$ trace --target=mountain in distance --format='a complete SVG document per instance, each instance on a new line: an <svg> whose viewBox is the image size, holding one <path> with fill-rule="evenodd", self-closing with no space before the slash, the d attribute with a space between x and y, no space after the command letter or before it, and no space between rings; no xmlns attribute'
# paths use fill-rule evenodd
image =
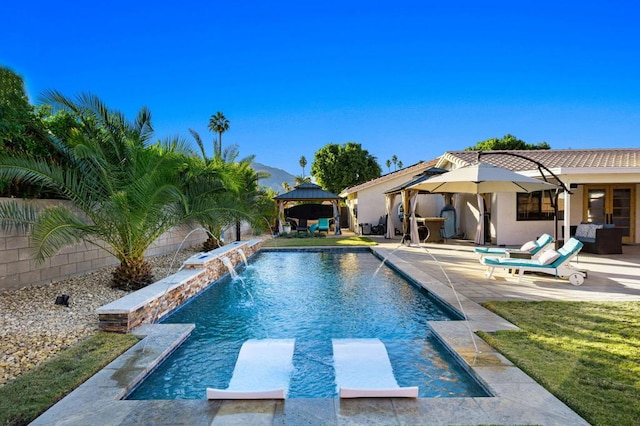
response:
<svg viewBox="0 0 640 426"><path fill-rule="evenodd" d="M271 188L276 192L281 194L285 192L282 186L282 182L286 182L293 188L295 184L294 175L291 174L282 169L271 167L260 163L254 162L252 165L253 169L257 171L264 171L268 172L271 176L266 179L260 179L259 184L261 186L265 186Z"/></svg>

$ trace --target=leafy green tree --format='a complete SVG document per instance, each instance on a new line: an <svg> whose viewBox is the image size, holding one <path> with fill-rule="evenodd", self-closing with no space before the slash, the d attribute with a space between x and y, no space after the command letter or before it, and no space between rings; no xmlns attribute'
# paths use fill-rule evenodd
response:
<svg viewBox="0 0 640 426"><path fill-rule="evenodd" d="M52 150L47 132L47 128L28 100L24 87L23 79L8 68L0 67L0 154L8 154L21 153L39 157L49 157ZM0 194L4 196L15 196L29 198L40 196L54 197L55 193L42 194L40 186L27 185L16 179L0 181Z"/></svg>
<svg viewBox="0 0 640 426"><path fill-rule="evenodd" d="M229 121L222 112L217 112L216 114L211 116L209 122L208 127L212 132L218 133L219 137L217 141L218 142L214 141L214 155L221 156L222 154L222 134L230 129Z"/></svg>
<svg viewBox="0 0 640 426"><path fill-rule="evenodd" d="M336 193L341 192L344 188L368 181L380 176L381 169L374 156L370 155L367 150L363 150L360 143L348 142L343 145L330 143L316 152L314 156L314 161L311 167L311 173L319 184L327 190Z"/></svg>
<svg viewBox="0 0 640 426"><path fill-rule="evenodd" d="M44 138L42 125L37 119L34 113L34 109L29 103L24 87L23 79L17 74L7 68L0 67L0 141L3 143L0 146L0 152L14 152L18 151L23 152L27 151L34 138Z"/></svg>
<svg viewBox="0 0 640 426"><path fill-rule="evenodd" d="M546 142L541 142L535 145L521 140L510 134L506 134L503 138L493 138L479 142L475 146L467 147L464 151L481 151L504 150L544 150L551 149L550 145Z"/></svg>
<svg viewBox="0 0 640 426"><path fill-rule="evenodd" d="M113 273L113 286L125 289L138 289L154 281L150 265L144 256L146 250L158 237L175 226L211 213L209 182L199 181L197 185L185 185L190 159L195 157L182 140L169 140L149 145L153 132L150 112L145 108L141 109L134 121L129 121L120 112L110 109L94 95L82 94L74 100L52 90L44 98L53 106L64 110L74 117L77 126L71 129L69 139L54 138L52 145L58 154L66 160L64 166L44 158L37 158L21 153L0 155L0 178L19 179L57 191L73 204L56 205L37 211L27 203L10 202L0 205L0 225L5 229L17 228L30 232L35 244L35 259L40 262L54 255L64 247L83 242L102 248L118 259L120 264Z"/></svg>

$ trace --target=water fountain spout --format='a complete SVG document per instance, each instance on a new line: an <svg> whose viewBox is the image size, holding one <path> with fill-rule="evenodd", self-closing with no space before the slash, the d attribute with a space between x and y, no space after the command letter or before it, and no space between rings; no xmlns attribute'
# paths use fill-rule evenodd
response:
<svg viewBox="0 0 640 426"><path fill-rule="evenodd" d="M236 279L237 277L238 279L238 275L231 261L228 257L224 256L223 255L220 259L228 270L228 271L232 278Z"/></svg>
<svg viewBox="0 0 640 426"><path fill-rule="evenodd" d="M249 266L247 258L244 252L241 248L237 248L239 249L237 251L242 259L245 266L246 267L248 267Z"/></svg>
<svg viewBox="0 0 640 426"><path fill-rule="evenodd" d="M472 344L476 354L480 353L476 343L474 334L469 323L468 318L458 294L451 280L442 265L434 255L424 246L419 244L417 245L413 245L409 242L408 247L416 247L420 248L428 254L438 266L443 274L456 299L458 306L466 324L470 335ZM399 246L394 249L384 257L381 263L374 273L374 277L376 276L389 257L398 250L404 247L404 238Z"/></svg>

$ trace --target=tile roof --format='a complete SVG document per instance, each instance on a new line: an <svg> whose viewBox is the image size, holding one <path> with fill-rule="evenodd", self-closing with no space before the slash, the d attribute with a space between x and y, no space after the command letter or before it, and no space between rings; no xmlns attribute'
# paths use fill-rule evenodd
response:
<svg viewBox="0 0 640 426"><path fill-rule="evenodd" d="M415 164L390 173L381 176L371 180L351 187L345 188L340 194L340 196L344 197L348 195L378 184L403 176L407 176L412 177L435 165L438 162L439 158Z"/></svg>
<svg viewBox="0 0 640 426"><path fill-rule="evenodd" d="M541 163L549 169L568 168L640 168L640 149L630 149L623 149L549 150L516 150L507 152L523 155ZM491 155L491 154L505 151L483 151L481 161L516 171L537 170L536 165L525 159L507 155ZM441 157L459 166L476 162L478 151L448 151Z"/></svg>

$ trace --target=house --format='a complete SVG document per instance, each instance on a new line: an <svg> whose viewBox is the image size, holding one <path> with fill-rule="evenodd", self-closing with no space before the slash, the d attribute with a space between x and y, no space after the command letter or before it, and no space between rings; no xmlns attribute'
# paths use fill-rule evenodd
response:
<svg viewBox="0 0 640 426"><path fill-rule="evenodd" d="M435 159L427 162L422 162L384 175L372 180L343 190L339 195L344 198L348 208L349 229L355 232L361 232L360 225L368 224L372 226L378 224L387 214L387 209L385 203L385 193L399 187L420 175L427 170L435 166L439 159ZM416 213L424 217L437 216L444 205L443 196L431 194L429 195L421 196L416 207ZM399 233L402 229L401 211L402 199L398 196L391 208L392 231L397 229Z"/></svg>
<svg viewBox="0 0 640 426"><path fill-rule="evenodd" d="M640 149L589 149L582 150L485 151L481 153L480 161L509 169L527 176L546 179L554 183L563 182L568 191L561 191L559 195L559 213L556 221L551 196L547 193L505 193L485 194L487 233L492 243L502 245L518 245L545 232L562 239L569 234L569 227L584 221L611 223L623 230L623 243L632 244L640 242L640 201L636 195L640 187ZM354 187L345 189L341 195L346 196L352 205L358 205L359 220L373 221L377 215L384 214L385 193L391 186L380 178ZM457 219L457 233L474 240L479 216L477 196L468 194L456 194L453 198ZM478 151L448 151L434 161L425 164L449 170L478 162ZM428 211L427 216L439 211L444 203L442 195L432 207L420 206ZM406 180L417 173L407 172L401 175ZM431 201L435 194L429 194Z"/></svg>

